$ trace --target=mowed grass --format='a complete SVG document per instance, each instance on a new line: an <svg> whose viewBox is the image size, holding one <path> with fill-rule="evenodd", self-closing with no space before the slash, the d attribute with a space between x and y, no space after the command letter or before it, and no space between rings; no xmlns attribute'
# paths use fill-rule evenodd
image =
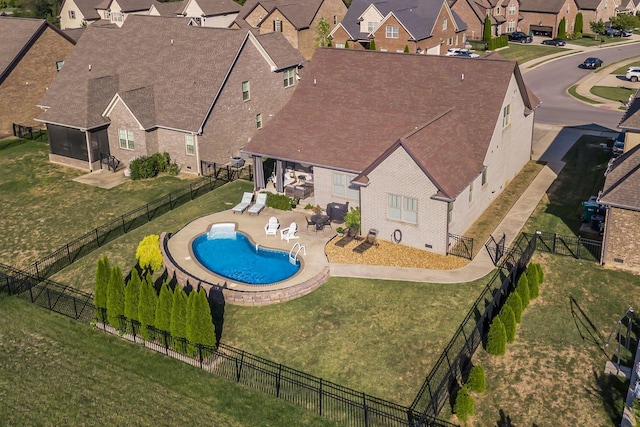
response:
<svg viewBox="0 0 640 427"><path fill-rule="evenodd" d="M582 202L588 200L591 195L596 195L603 187L605 178L604 174L611 156L611 148L604 148L599 144L611 144L610 138L588 135L583 135L566 154L563 159L566 165L538 205L522 230L531 234L537 230L567 235L576 235L580 234L582 208Z"/></svg>
<svg viewBox="0 0 640 427"><path fill-rule="evenodd" d="M634 61L636 62L629 63L623 66L618 68L611 73L611 74L618 75L626 75L628 68L634 66L639 67L640 65L640 61Z"/></svg>
<svg viewBox="0 0 640 427"><path fill-rule="evenodd" d="M188 184L191 178L182 178L165 176L150 180L130 181L108 190L72 181L87 172L55 164L49 162L47 143L28 141L5 140L0 143L0 210L2 214L2 237L0 241L0 262L18 267L24 267L57 249L68 242L106 222Z"/></svg>
<svg viewBox="0 0 640 427"><path fill-rule="evenodd" d="M619 102L622 104L626 104L630 100L630 96L634 95L637 91L637 89L618 86L619 87L601 86L593 86L590 91L594 95L610 100Z"/></svg>
<svg viewBox="0 0 640 427"><path fill-rule="evenodd" d="M0 394L2 401L0 408L0 424L8 426L170 426L206 424L220 426L328 426L333 424L301 408L290 405L279 399L223 379L183 363L94 329L89 326L35 306L19 298L0 297L0 374Z"/></svg>
<svg viewBox="0 0 640 427"><path fill-rule="evenodd" d="M541 288L541 294L525 311L514 343L508 345L506 355L501 357L490 356L481 348L472 362L484 366L487 380L487 392L475 397L475 414L472 425L477 426L570 426L595 427L619 425L628 384L624 379L603 373L606 361L615 359L617 348L615 332L608 349L605 345L618 320L630 306L636 307L640 302L638 277L630 273L601 267L592 262L579 261L572 258L538 253L534 259L542 263L545 274L545 282ZM629 366L633 364L633 357L630 352L622 350L623 364ZM635 350L637 335L633 333L631 348Z"/></svg>
<svg viewBox="0 0 640 427"><path fill-rule="evenodd" d="M541 58L543 61L545 56L563 52L567 53L571 53L569 49L552 46L514 43L509 43L507 48L499 50L497 54L506 59L516 60L520 64L530 61L537 58Z"/></svg>

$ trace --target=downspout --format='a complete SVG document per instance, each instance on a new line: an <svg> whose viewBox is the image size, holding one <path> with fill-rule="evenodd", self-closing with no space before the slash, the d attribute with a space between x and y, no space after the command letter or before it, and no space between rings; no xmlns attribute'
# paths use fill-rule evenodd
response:
<svg viewBox="0 0 640 427"><path fill-rule="evenodd" d="M93 162L91 149L90 132L87 130L85 130L85 139L87 147L88 156L88 160L89 172L93 172L92 164Z"/></svg>
<svg viewBox="0 0 640 427"><path fill-rule="evenodd" d="M199 153L199 141L198 136L200 135L195 134L194 137L195 151L197 172L198 176L202 175L202 171Z"/></svg>
<svg viewBox="0 0 640 427"><path fill-rule="evenodd" d="M604 235L603 238L601 256L599 262L600 266L605 264L607 248L610 222L611 209L609 206L606 208L608 212L606 212L605 219Z"/></svg>

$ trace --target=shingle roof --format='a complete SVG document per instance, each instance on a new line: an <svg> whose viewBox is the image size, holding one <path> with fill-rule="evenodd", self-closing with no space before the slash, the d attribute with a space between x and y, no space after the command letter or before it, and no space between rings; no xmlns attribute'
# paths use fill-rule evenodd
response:
<svg viewBox="0 0 640 427"><path fill-rule="evenodd" d="M482 162L500 114L503 100L510 80L514 74L521 80L515 61L453 58L448 57L320 48L303 74L295 93L281 112L242 149L246 152L357 173L361 172L400 139L414 152L419 162L433 174L435 182L442 183L441 191L454 198L482 169Z"/></svg>
<svg viewBox="0 0 640 427"><path fill-rule="evenodd" d="M123 12L132 12L146 10L150 9L151 5L156 1L154 0L118 0L118 4L119 4Z"/></svg>
<svg viewBox="0 0 640 427"><path fill-rule="evenodd" d="M298 49L292 49L290 45L283 44L281 35L275 32L271 32L269 33L255 35L256 37L269 56L275 63L278 70L290 67L304 62L304 58Z"/></svg>
<svg viewBox="0 0 640 427"><path fill-rule="evenodd" d="M72 29L68 29L62 30L62 32L72 39L77 42L82 35L84 31L85 28L74 28Z"/></svg>
<svg viewBox="0 0 640 427"><path fill-rule="evenodd" d="M550 13L557 14L561 9L565 2L565 0L521 0L519 9L523 12L531 12Z"/></svg>
<svg viewBox="0 0 640 427"><path fill-rule="evenodd" d="M255 8L259 4L264 7L268 14L272 13L277 8L292 24L297 30L309 28L321 5L324 0L247 0L240 12L238 16L238 20L244 20Z"/></svg>
<svg viewBox="0 0 640 427"><path fill-rule="evenodd" d="M8 17L0 17L0 82L3 81L32 43L49 27L71 42L75 43L72 38L47 22L46 20Z"/></svg>
<svg viewBox="0 0 640 427"><path fill-rule="evenodd" d="M213 16L233 13L237 13L241 10L241 6L237 3L232 0L195 0L206 16Z"/></svg>
<svg viewBox="0 0 640 427"><path fill-rule="evenodd" d="M640 145L633 148L616 159L612 167L607 174L603 190L599 198L599 203L616 207L633 210L640 210Z"/></svg>
<svg viewBox="0 0 640 427"><path fill-rule="evenodd" d="M100 16L97 11L98 6L103 0L74 0L74 2L82 14L85 20L89 21L96 20L100 19Z"/></svg>
<svg viewBox="0 0 640 427"><path fill-rule="evenodd" d="M640 131L640 90L638 90L635 95L622 118L618 126L620 128L636 130Z"/></svg>
<svg viewBox="0 0 640 427"><path fill-rule="evenodd" d="M39 117L40 121L84 129L100 126L109 121L101 115L117 92L126 103L134 105L135 112L145 124L197 132L206 118L218 90L223 84L229 69L248 35L248 31L186 26L183 18L168 18L130 15L120 29L89 26L39 104L50 108ZM143 104L153 98L153 111L145 110ZM273 54L282 64L285 54ZM282 44L293 50L280 33Z"/></svg>
<svg viewBox="0 0 640 427"><path fill-rule="evenodd" d="M598 6L602 3L602 0L576 0L576 2L578 6L581 10L596 10Z"/></svg>
<svg viewBox="0 0 640 427"><path fill-rule="evenodd" d="M354 0L341 23L354 40L362 40L368 38L368 33L364 32L360 32L360 17L369 6L374 5L384 18L392 11L396 17L416 40L422 40L431 36L439 13L442 6L447 1L441 0ZM461 31L467 28L466 24L456 13L452 11L457 26Z"/></svg>
<svg viewBox="0 0 640 427"><path fill-rule="evenodd" d="M181 13L187 2L186 0L170 2L154 2L153 6L154 6L160 15L166 17L175 17L179 13Z"/></svg>

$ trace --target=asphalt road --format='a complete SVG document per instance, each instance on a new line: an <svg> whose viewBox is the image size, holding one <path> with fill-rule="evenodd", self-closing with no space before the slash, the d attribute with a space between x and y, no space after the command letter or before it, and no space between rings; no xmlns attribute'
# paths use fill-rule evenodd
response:
<svg viewBox="0 0 640 427"><path fill-rule="evenodd" d="M575 84L588 73L593 71L577 68L587 57L594 56L602 59L605 65L624 59L638 55L640 51L640 44L630 44L630 45L606 48L601 48L591 51L557 59L541 65L525 73L524 78L525 82L529 87L540 99L542 103L535 113L535 123L570 126L579 126L597 124L615 131L624 111L609 110L592 106L576 100L565 91Z"/></svg>

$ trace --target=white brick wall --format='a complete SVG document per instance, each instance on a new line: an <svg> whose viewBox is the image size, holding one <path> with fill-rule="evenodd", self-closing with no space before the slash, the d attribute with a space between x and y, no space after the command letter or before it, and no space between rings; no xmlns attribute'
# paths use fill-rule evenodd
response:
<svg viewBox="0 0 640 427"><path fill-rule="evenodd" d="M344 203L348 201L350 208L359 206L359 200L336 196L333 195L333 170L317 167L313 167L314 193L314 199L316 204L322 207L324 207L331 202Z"/></svg>

